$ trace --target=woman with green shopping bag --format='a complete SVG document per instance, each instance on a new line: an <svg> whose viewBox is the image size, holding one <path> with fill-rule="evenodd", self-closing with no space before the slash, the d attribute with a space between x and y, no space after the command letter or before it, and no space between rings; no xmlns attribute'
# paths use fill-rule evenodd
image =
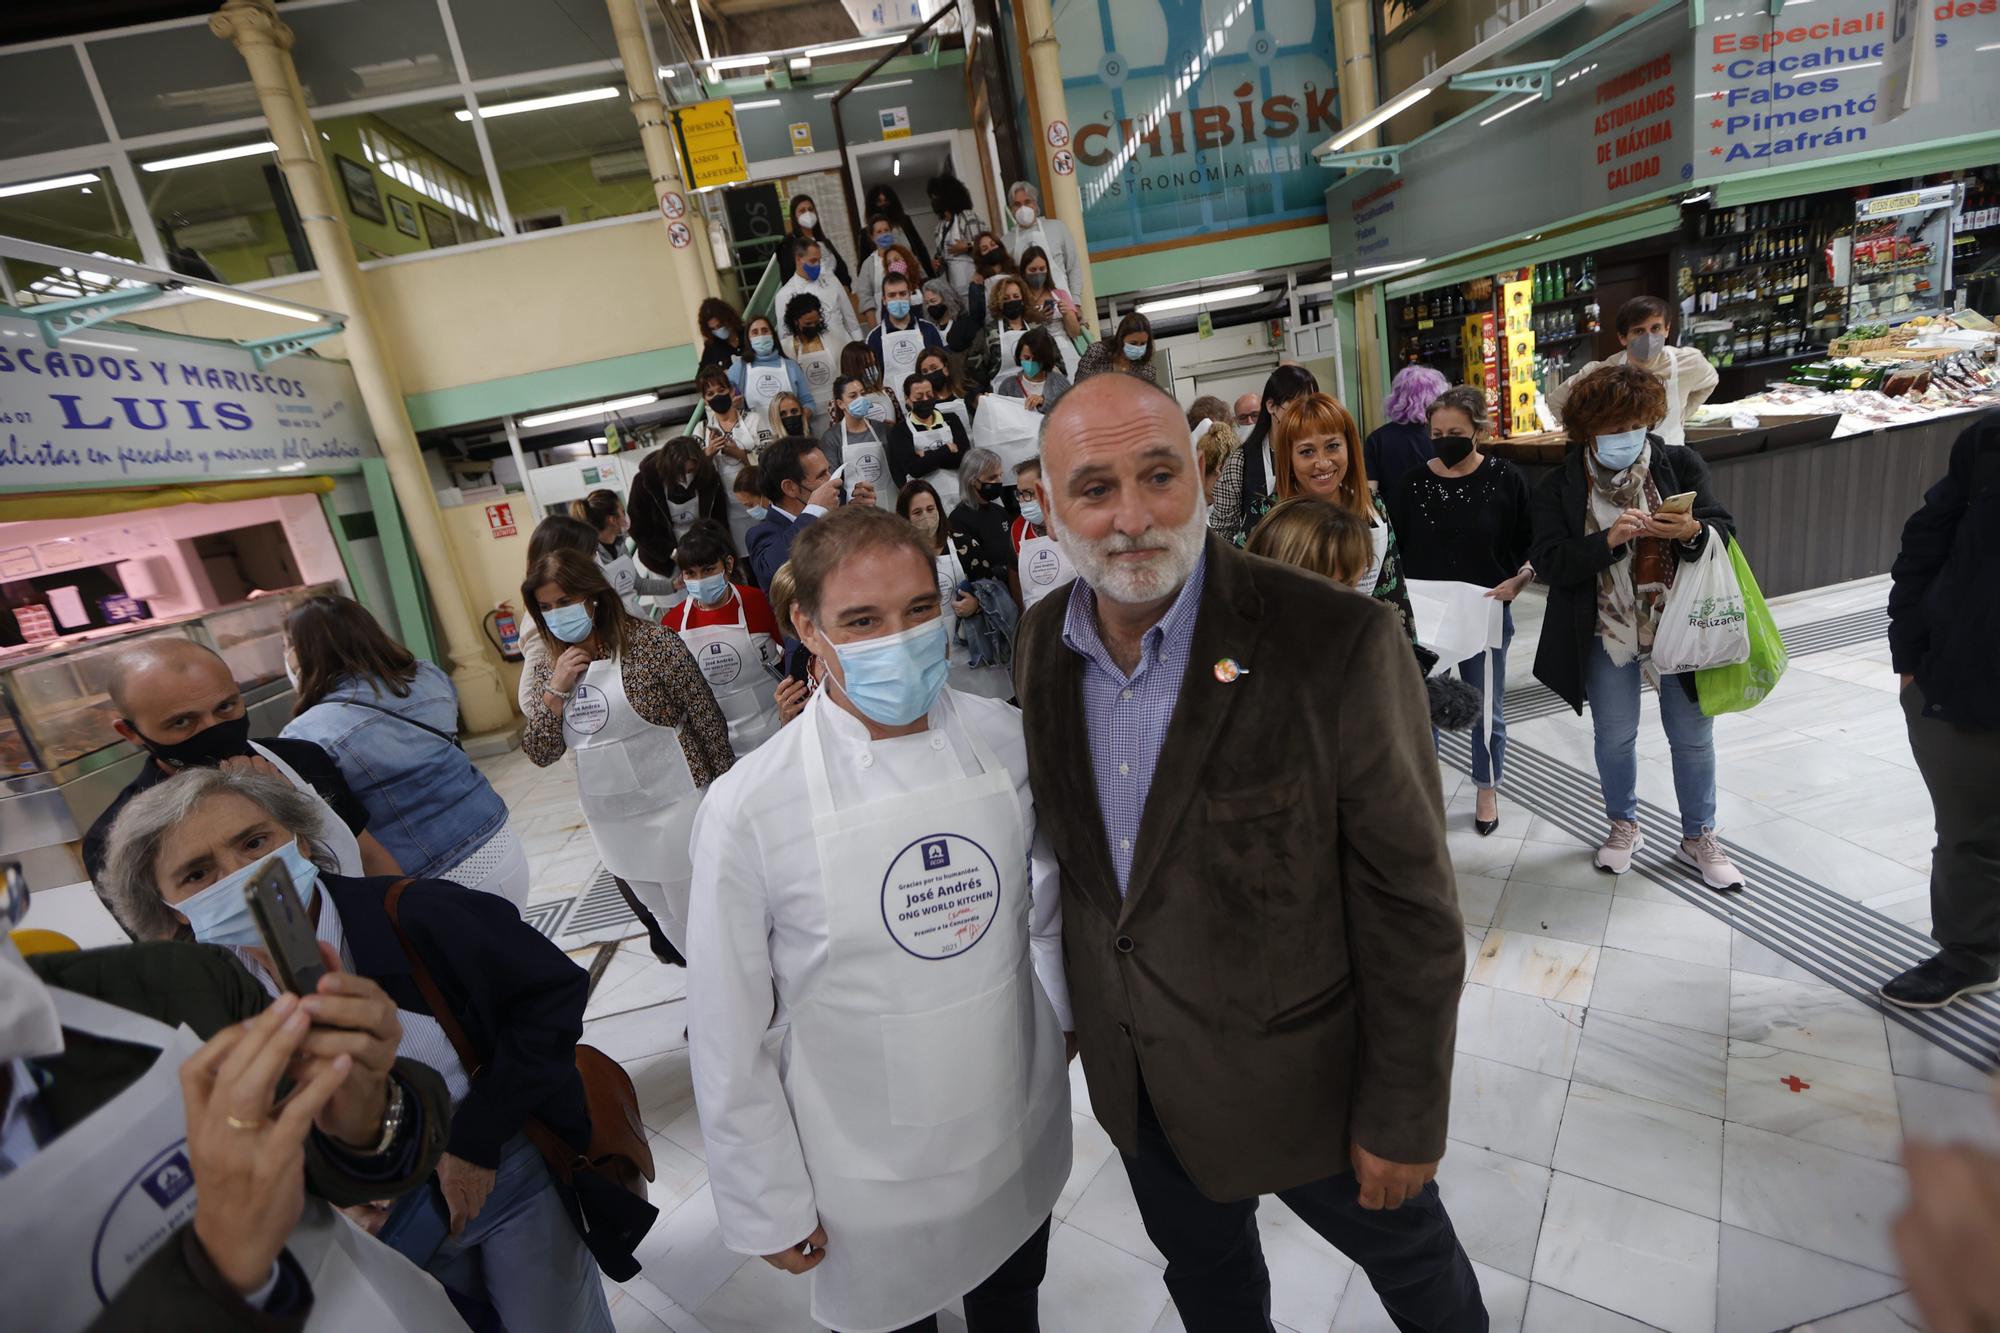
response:
<svg viewBox="0 0 2000 1333"><path fill-rule="evenodd" d="M1668 591L1681 567L1700 558L1709 540L1728 541L1734 522L1712 493L1708 467L1691 448L1666 445L1653 431L1668 409L1659 379L1634 367L1606 366L1579 379L1566 402L1565 423L1571 447L1562 467L1543 480L1533 496L1530 562L1550 591L1534 674L1580 713L1589 700L1599 775L1610 832L1596 854L1597 868L1622 875L1645 844L1638 820L1636 747L1642 678L1650 672L1650 652ZM1716 786L1712 721L1699 705L1693 671L1658 679L1661 722L1669 742L1683 835L1676 854L1717 891L1741 890L1745 884L1715 836Z"/></svg>

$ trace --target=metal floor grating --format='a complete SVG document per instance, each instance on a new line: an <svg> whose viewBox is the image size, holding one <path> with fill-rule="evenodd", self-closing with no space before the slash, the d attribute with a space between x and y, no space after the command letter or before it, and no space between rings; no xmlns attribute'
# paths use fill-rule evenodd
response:
<svg viewBox="0 0 2000 1333"><path fill-rule="evenodd" d="M613 876L600 864L583 894L575 900L563 930L563 934L574 935L603 930L627 924L637 927L637 919L619 891Z"/></svg>
<svg viewBox="0 0 2000 1333"><path fill-rule="evenodd" d="M1725 840L1730 854L1749 884L1746 892L1721 894L1706 888L1695 871L1675 858L1681 830L1675 813L1641 800L1639 821L1646 840L1630 871L1652 881L1949 1052L1987 1071L2000 1067L2000 995L1974 996L1941 1010L1909 1011L1882 1002L1874 990L1881 982L1935 954L1931 938L1766 857ZM1602 796L1596 776L1510 739L1507 749L1507 797L1591 846L1603 833ZM1441 739L1440 754L1455 767L1470 772L1471 744L1465 735L1446 733Z"/></svg>
<svg viewBox="0 0 2000 1333"><path fill-rule="evenodd" d="M546 937L554 938L559 932L572 905L576 900L574 896L530 905L521 912L523 919Z"/></svg>

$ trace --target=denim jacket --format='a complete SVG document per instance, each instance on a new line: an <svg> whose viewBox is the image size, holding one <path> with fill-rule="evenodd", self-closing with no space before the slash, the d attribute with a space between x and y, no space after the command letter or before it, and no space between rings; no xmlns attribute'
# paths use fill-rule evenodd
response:
<svg viewBox="0 0 2000 1333"><path fill-rule="evenodd" d="M460 748L405 719L413 719L448 735L458 731L458 699L448 677L432 663L419 661L408 695L400 698L374 682L355 678L342 679L323 699L287 724L281 735L313 741L325 749L369 814L368 828L395 857L406 876L435 877L459 863L506 825L505 803ZM356 698L373 707L356 706Z"/></svg>

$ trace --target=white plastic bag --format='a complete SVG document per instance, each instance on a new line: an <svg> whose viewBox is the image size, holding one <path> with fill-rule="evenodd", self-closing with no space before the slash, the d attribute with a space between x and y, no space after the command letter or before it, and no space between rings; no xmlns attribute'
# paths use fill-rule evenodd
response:
<svg viewBox="0 0 2000 1333"><path fill-rule="evenodd" d="M1721 533L1711 531L1700 558L1681 565L1665 602L1651 654L1654 667L1661 675L1741 664L1750 660L1750 644L1746 603Z"/></svg>
<svg viewBox="0 0 2000 1333"><path fill-rule="evenodd" d="M981 398L974 418L971 445L992 449L1001 457L1003 469L1003 480L1011 483L1015 468L1019 463L1038 457L1041 416L1028 408L1022 400L988 393Z"/></svg>

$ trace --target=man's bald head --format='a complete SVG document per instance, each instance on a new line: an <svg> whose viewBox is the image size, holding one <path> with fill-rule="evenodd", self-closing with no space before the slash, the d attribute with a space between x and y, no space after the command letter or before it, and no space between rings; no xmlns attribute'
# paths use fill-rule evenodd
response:
<svg viewBox="0 0 2000 1333"><path fill-rule="evenodd" d="M1237 426L1254 426L1261 407L1261 400L1256 392L1247 392L1238 396L1234 404L1234 416Z"/></svg>
<svg viewBox="0 0 2000 1333"><path fill-rule="evenodd" d="M1044 417L1039 434L1041 454L1052 486L1060 489L1077 444L1083 441L1107 438L1107 432L1122 436L1128 433L1141 440L1176 439L1192 449L1184 412L1172 395L1140 376L1100 373L1075 384Z"/></svg>
<svg viewBox="0 0 2000 1333"><path fill-rule="evenodd" d="M161 637L140 642L118 654L110 665L108 689L120 717L115 729L136 743L175 744L221 721L229 721L243 716L242 694L227 663L215 651L188 639Z"/></svg>

